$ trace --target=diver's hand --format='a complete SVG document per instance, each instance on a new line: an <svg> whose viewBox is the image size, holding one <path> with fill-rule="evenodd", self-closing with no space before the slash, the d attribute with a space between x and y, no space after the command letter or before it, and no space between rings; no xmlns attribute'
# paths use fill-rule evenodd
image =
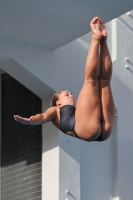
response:
<svg viewBox="0 0 133 200"><path fill-rule="evenodd" d="M24 118L18 115L14 115L14 117L15 121L16 121L23 124L31 124L32 122L32 120L34 116L32 116L29 118Z"/></svg>

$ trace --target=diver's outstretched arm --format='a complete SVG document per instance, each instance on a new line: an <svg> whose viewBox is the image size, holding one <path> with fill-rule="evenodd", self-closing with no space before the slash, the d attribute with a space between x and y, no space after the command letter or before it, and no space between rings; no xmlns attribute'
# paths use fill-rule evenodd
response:
<svg viewBox="0 0 133 200"><path fill-rule="evenodd" d="M56 107L52 107L48 109L43 113L41 114L37 114L34 116L32 116L28 118L25 118L18 115L14 115L14 117L15 121L16 121L23 124L28 125L26 124L33 125L38 125L46 123L50 121L53 121L55 118L57 114L57 112Z"/></svg>

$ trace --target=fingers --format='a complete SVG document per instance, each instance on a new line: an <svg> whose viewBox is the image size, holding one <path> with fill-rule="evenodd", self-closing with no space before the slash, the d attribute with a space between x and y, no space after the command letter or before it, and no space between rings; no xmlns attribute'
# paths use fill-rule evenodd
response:
<svg viewBox="0 0 133 200"><path fill-rule="evenodd" d="M20 117L19 115L14 115L14 117L15 121L16 121L23 124L29 124L29 121L31 121L27 118Z"/></svg>
<svg viewBox="0 0 133 200"><path fill-rule="evenodd" d="M18 115L14 115L14 118L17 122L17 120L24 119Z"/></svg>
<svg viewBox="0 0 133 200"><path fill-rule="evenodd" d="M20 117L19 115L14 115L14 119L17 121Z"/></svg>
<svg viewBox="0 0 133 200"><path fill-rule="evenodd" d="M17 117L21 117L18 115L14 115L14 119L19 118Z"/></svg>

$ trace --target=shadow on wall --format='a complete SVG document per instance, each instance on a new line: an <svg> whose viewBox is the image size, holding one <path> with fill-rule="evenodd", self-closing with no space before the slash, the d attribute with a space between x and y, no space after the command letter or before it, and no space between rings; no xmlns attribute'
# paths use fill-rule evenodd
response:
<svg viewBox="0 0 133 200"><path fill-rule="evenodd" d="M21 116L28 117L37 113L41 113L42 109L42 103L41 99L34 94L14 79L10 76L7 74L3 74L2 77L2 148L1 163L2 167L5 166L24 161L26 161L28 166L29 165L37 162L41 162L42 150L42 128L40 125L38 126L23 125L16 122L15 121L13 117L14 114L18 114Z"/></svg>

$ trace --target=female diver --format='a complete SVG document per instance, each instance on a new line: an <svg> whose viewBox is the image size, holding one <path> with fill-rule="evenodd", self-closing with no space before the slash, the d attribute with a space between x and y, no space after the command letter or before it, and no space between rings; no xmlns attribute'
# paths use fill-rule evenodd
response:
<svg viewBox="0 0 133 200"><path fill-rule="evenodd" d="M38 114L29 118L23 118L18 115L14 115L14 119L18 122L25 124L36 125L43 124L50 121L60 130L67 134L85 141L103 141L108 139L111 133L114 124L115 114L115 108L111 88L110 84L112 73L112 63L106 41L108 35L106 31L105 26L102 20L98 17L94 17L90 24L92 31L92 38L87 58L85 72L85 77L83 86L81 90L75 108L75 102L74 97L69 91L65 90L60 91L54 94L52 98L52 107L48 109L42 114Z"/></svg>

